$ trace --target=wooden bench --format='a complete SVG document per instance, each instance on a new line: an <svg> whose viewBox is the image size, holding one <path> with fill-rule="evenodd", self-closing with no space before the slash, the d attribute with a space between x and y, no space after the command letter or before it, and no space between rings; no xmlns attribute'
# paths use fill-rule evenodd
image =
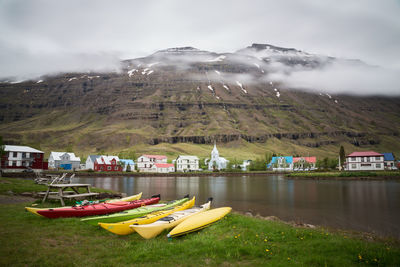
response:
<svg viewBox="0 0 400 267"><path fill-rule="evenodd" d="M70 199L75 198L86 197L95 196L99 194L100 193L82 193L84 194L80 194L66 195L62 197L65 198Z"/></svg>
<svg viewBox="0 0 400 267"><path fill-rule="evenodd" d="M90 197L98 195L98 193L91 192L90 189L91 184L48 184L48 189L44 195L42 202L42 203L46 201L48 199L55 199L60 200L62 206L65 206L64 199L68 199L86 197ZM85 189L86 193L80 193L79 190L81 188ZM73 190L74 191L64 191L68 188L69 188ZM52 189L57 191L55 192L51 191Z"/></svg>

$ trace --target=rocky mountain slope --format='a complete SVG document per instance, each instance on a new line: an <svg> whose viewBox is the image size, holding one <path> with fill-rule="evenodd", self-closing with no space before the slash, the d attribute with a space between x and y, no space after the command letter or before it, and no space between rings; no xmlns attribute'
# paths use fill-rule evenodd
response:
<svg viewBox="0 0 400 267"><path fill-rule="evenodd" d="M339 145L343 144L348 149L375 149L381 151L400 151L399 139L400 125L400 98L376 96L365 97L329 94L318 88L310 90L298 90L273 79L274 74L300 68L305 70L321 68L341 59L310 54L294 49L283 48L262 44L254 44L234 53L216 53L185 47L162 50L146 57L121 62L121 71L117 73L66 73L53 76L45 76L35 81L27 81L16 83L0 82L0 133L8 143L39 145L43 149L65 150L71 148L82 153L111 152L140 147L147 151L158 146L168 144L183 152L190 153L183 144L211 144L215 141L228 145L259 147L258 154L268 151L279 153L311 153L319 155L337 153Z"/></svg>

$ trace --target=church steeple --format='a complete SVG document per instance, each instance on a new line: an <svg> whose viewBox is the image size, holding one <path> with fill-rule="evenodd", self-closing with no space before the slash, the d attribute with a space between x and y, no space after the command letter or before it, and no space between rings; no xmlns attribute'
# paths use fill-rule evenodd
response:
<svg viewBox="0 0 400 267"><path fill-rule="evenodd" d="M214 159L218 159L219 157L219 152L216 146L216 142L214 142L214 147L211 153L211 158Z"/></svg>

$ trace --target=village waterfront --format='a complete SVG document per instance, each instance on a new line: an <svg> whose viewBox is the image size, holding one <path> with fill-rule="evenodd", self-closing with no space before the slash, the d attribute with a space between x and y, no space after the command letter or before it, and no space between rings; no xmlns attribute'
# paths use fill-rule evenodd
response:
<svg viewBox="0 0 400 267"><path fill-rule="evenodd" d="M334 228L374 233L378 235L400 239L400 209L400 179L380 180L341 180L289 179L282 174L275 175L257 174L256 175L214 176L140 176L98 177L94 176L86 177L82 176L77 178L77 182L84 183L89 183L96 187L125 193L129 196L141 191L145 195L160 193L163 199L176 199L188 194L196 197L196 203L202 203L210 196L214 198L213 204L215 207L230 206L236 211L253 216L259 215L264 217L275 216L282 220Z"/></svg>

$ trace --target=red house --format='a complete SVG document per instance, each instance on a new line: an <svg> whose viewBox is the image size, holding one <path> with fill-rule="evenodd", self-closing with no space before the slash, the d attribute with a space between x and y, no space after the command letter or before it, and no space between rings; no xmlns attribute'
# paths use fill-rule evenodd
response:
<svg viewBox="0 0 400 267"><path fill-rule="evenodd" d="M48 162L44 162L44 152L27 146L23 146L5 145L4 147L5 155L2 156L1 161L1 167L4 172L20 172L26 169L31 169L38 172L48 169Z"/></svg>
<svg viewBox="0 0 400 267"><path fill-rule="evenodd" d="M94 165L94 171L98 171L115 172L120 172L124 169L123 168L120 164L120 161L118 156L101 156L95 160Z"/></svg>

